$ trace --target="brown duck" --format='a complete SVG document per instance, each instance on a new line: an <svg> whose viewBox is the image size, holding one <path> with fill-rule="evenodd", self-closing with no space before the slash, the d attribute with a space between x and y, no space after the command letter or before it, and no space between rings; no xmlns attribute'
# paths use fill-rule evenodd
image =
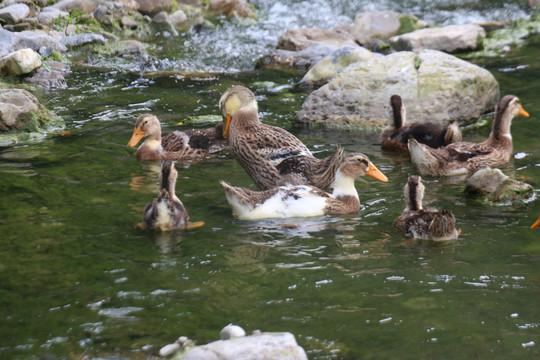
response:
<svg viewBox="0 0 540 360"><path fill-rule="evenodd" d="M410 124L406 124L406 109L399 95L392 95L390 99L390 104L392 111L392 116L389 120L388 126L384 129L381 135L381 144L383 149L408 152L407 144L409 137L412 137L422 144L425 144L433 148L438 148L462 140L462 135L458 124L456 120L451 120L448 126L444 126L432 123L425 123L415 122Z"/></svg>
<svg viewBox="0 0 540 360"><path fill-rule="evenodd" d="M223 137L229 139L230 147L237 160L259 188L263 190L272 188L276 186L290 184L294 185L303 184L312 185L322 189L330 188L337 170L344 157L343 148L337 147L332 155L323 159L316 158L302 142L284 129L261 123L258 116L258 107L253 93L244 86L235 86L224 92L219 103L221 112L223 116Z"/></svg>
<svg viewBox="0 0 540 360"><path fill-rule="evenodd" d="M179 229L192 229L204 225L204 222L190 223L189 216L182 202L175 194L175 187L178 173L175 168L173 161L167 160L162 163L160 175L160 195L145 207L143 215L143 227L146 228L164 231Z"/></svg>
<svg viewBox="0 0 540 360"><path fill-rule="evenodd" d="M404 192L406 203L406 207L400 216L394 222L395 227L407 236L424 240L456 240L459 234L455 227L455 216L448 210L439 211L434 208L422 208L422 202L425 188L421 180L420 176L412 175L409 178L407 183L404 188Z"/></svg>
<svg viewBox="0 0 540 360"><path fill-rule="evenodd" d="M329 194L313 186L305 185L290 185L275 187L271 189L262 191L255 191L241 187L233 187L223 181L221 183L225 190L226 196L235 216L242 220L255 220L271 218L307 217L334 214L346 214L358 212L360 207L359 197L353 181L358 177L366 175L384 182L388 181L385 175L376 168L365 155L358 153L353 153L346 156L336 172L332 186L333 193Z"/></svg>
<svg viewBox="0 0 540 360"><path fill-rule="evenodd" d="M518 98L512 95L507 95L500 100L497 106L490 136L483 143L461 142L454 143L439 149L435 149L420 143L414 139L410 139L408 145L412 162L421 175L446 176L460 175L474 172L481 168L492 167L500 167L508 162L513 150L513 144L510 129L512 120L515 116L520 115L528 117L529 115L523 108Z"/></svg>
<svg viewBox="0 0 540 360"><path fill-rule="evenodd" d="M194 129L183 131L175 131L162 138L161 135L161 125L159 119L155 116L151 114L143 114L138 117L133 134L128 144L129 147L134 147L144 138L144 142L138 149L136 153L137 157L142 160L177 160L184 159L189 160L206 158L211 154L222 150L228 147L228 141L222 135L222 126L221 122L212 128L206 129Z"/></svg>

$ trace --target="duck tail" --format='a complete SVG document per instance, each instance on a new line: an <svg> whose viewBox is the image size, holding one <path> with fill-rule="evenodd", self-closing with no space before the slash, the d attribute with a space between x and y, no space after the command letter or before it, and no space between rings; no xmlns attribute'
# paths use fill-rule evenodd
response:
<svg viewBox="0 0 540 360"><path fill-rule="evenodd" d="M444 210L435 215L428 228L428 232L433 239L438 240L446 240L455 239L457 232L455 226L456 221L454 216L452 212L448 210Z"/></svg>
<svg viewBox="0 0 540 360"><path fill-rule="evenodd" d="M314 176L311 182L314 186L324 190L330 188L334 180L336 172L342 163L345 157L344 150L341 146L336 146L334 153L330 156L320 160L318 165L315 170Z"/></svg>
<svg viewBox="0 0 540 360"><path fill-rule="evenodd" d="M452 119L446 130L446 131L444 139L444 145L447 145L451 143L458 142L462 141L462 134L460 129L459 124L456 119Z"/></svg>

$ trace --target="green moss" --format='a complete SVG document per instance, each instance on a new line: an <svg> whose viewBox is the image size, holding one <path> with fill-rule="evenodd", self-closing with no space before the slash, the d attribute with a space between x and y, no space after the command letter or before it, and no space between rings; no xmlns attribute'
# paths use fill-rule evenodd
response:
<svg viewBox="0 0 540 360"><path fill-rule="evenodd" d="M400 17L400 26L397 32L397 35L401 35L407 33L423 28L423 26L419 25L418 22L418 18L415 17L410 15L404 15Z"/></svg>
<svg viewBox="0 0 540 360"><path fill-rule="evenodd" d="M56 61L64 63L70 63L69 59L68 59L58 52L54 51L53 51L49 57L46 59L49 60Z"/></svg>

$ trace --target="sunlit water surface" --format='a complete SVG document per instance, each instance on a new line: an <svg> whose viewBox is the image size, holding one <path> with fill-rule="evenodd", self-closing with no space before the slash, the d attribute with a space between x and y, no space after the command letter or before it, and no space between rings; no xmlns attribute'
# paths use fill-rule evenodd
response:
<svg viewBox="0 0 540 360"><path fill-rule="evenodd" d="M76 68L68 81L71 88L40 94L50 108L66 119L70 136L51 135L41 141L0 149L0 354L2 358L38 358L45 356L149 358L156 355L159 348L184 334L201 344L218 339L219 329L232 322L247 330L291 331L311 359L436 359L449 358L532 359L540 354L539 269L540 233L527 229L540 213L540 202L507 206L490 206L463 193L463 185L426 177L426 204L453 210L462 233L458 241L442 244L411 241L393 228L392 222L404 208L402 189L408 175L414 172L406 155L382 152L376 134L295 127L292 121L306 94L287 90L303 75L295 72L247 71L249 59L242 58L236 66L243 71L204 79L186 79L164 76L148 78L113 71ZM190 232L157 233L137 229L144 206L157 194L157 165L136 160L133 149L126 148L137 115L149 111L161 118L165 132L190 127L175 125L191 116L218 115L217 102L222 92L233 84L243 84L255 90L263 121L292 131L320 156L328 155L336 144L366 154L391 180L385 184L369 178L356 181L363 207L357 215L250 222L234 220L217 179L224 179L235 185L252 186L251 181L227 151L201 163L179 163L177 191L194 221L205 221L205 226ZM512 130L516 157L503 171L539 188L540 151L538 145L538 124L540 80L539 38L510 57L478 62L493 72L500 84L502 94L517 94L532 117L515 119ZM438 22L469 22L458 8L434 6L422 13L422 1L381 1L378 6L404 12L408 8ZM312 6L326 6L339 16L327 16L320 12L320 22L328 27L351 19L346 14L375 7L364 1L341 6L316 0ZM255 2L269 15L258 30L310 24L300 16L284 19L275 14L283 3ZM503 3L491 10L479 6L466 15L487 19L522 15L517 2ZM465 140L480 141L490 133L488 127L466 132ZM271 81L285 91L272 91L256 86L261 81ZM307 4L291 1L289 9ZM199 62L201 68L214 66L212 62ZM267 32L275 43L275 31ZM477 2L453 1L457 5Z"/></svg>

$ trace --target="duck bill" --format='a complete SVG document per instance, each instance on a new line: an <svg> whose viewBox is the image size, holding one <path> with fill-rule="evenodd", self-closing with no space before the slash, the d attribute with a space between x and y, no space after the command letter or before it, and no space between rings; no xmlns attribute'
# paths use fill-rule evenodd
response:
<svg viewBox="0 0 540 360"><path fill-rule="evenodd" d="M388 182L388 178L372 163L370 161L369 166L369 168L365 175L370 176L382 182Z"/></svg>
<svg viewBox="0 0 540 360"><path fill-rule="evenodd" d="M526 112L522 106L520 106L520 110L518 114L525 117L529 117L529 113Z"/></svg>
<svg viewBox="0 0 540 360"><path fill-rule="evenodd" d="M540 228L540 216L536 221L530 228L531 229L533 229Z"/></svg>
<svg viewBox="0 0 540 360"><path fill-rule="evenodd" d="M228 138L229 136L229 129L232 117L230 116L232 115L226 115L226 116L223 121L224 122L223 131L223 136L224 138Z"/></svg>
<svg viewBox="0 0 540 360"><path fill-rule="evenodd" d="M141 140L144 136L144 135L140 129L138 128L137 127L134 131L132 136L130 140L127 145L127 146L132 147L136 146Z"/></svg>

